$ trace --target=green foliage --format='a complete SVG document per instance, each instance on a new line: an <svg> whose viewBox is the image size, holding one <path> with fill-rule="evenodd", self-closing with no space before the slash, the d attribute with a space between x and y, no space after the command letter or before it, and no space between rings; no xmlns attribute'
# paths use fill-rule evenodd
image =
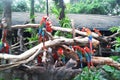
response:
<svg viewBox="0 0 120 80"><path fill-rule="evenodd" d="M109 30L112 32L117 32L115 31L120 32L120 26L118 27L111 27Z"/></svg>
<svg viewBox="0 0 120 80"><path fill-rule="evenodd" d="M113 51L120 52L120 37L118 36L119 37L115 37L115 40L117 43L113 45L115 48L115 50ZM109 29L111 32L115 32L120 33L120 26L118 27L113 27Z"/></svg>
<svg viewBox="0 0 120 80"><path fill-rule="evenodd" d="M110 56L112 59L120 63L120 56Z"/></svg>
<svg viewBox="0 0 120 80"><path fill-rule="evenodd" d="M20 0L18 1L14 1L12 5L12 11L19 12L23 12L28 11L28 7L26 1L24 0Z"/></svg>
<svg viewBox="0 0 120 80"><path fill-rule="evenodd" d="M78 74L73 80L120 80L120 75L119 77L120 71L116 69L113 67L106 65L103 66L98 68L89 69L86 67L82 69L82 73Z"/></svg>
<svg viewBox="0 0 120 80"><path fill-rule="evenodd" d="M60 26L64 28L71 28L71 22L69 18L67 17L66 16L66 11L65 14L65 18L64 18L60 20L59 21ZM73 35L69 33L69 34L65 32L57 31L56 30L55 36L63 36L67 38L71 38L72 36ZM58 9L54 6L53 5L52 12L56 17L58 19L60 15L61 9Z"/></svg>
<svg viewBox="0 0 120 80"><path fill-rule="evenodd" d="M32 36L27 38L29 42L36 41L38 40L37 30L34 28L26 28L25 32L29 32L31 35ZM30 48L34 46L35 45L30 44L29 46Z"/></svg>
<svg viewBox="0 0 120 80"><path fill-rule="evenodd" d="M0 80L5 80L2 78L0 78Z"/></svg>
<svg viewBox="0 0 120 80"><path fill-rule="evenodd" d="M35 2L35 12L45 12L46 11L46 9L45 10L46 6L45 6L46 5L46 1L45 0L38 0L38 2L35 0L36 2ZM39 2L39 3L38 3Z"/></svg>
<svg viewBox="0 0 120 80"><path fill-rule="evenodd" d="M92 69L87 69L89 68L85 67L82 72L83 73L81 73L74 78L73 80L101 80L99 79L101 72L101 70L97 70L96 68Z"/></svg>
<svg viewBox="0 0 120 80"><path fill-rule="evenodd" d="M105 72L106 73L102 76L107 80L120 80L120 75L119 77L120 71L110 66L106 65L105 64L102 68Z"/></svg>
<svg viewBox="0 0 120 80"><path fill-rule="evenodd" d="M68 11L71 13L79 13L94 14L107 14L112 12L116 5L116 1L114 0L85 0L87 1L83 0L80 0L80 2L75 4L67 4L68 8L69 7ZM71 7L69 6L71 5Z"/></svg>

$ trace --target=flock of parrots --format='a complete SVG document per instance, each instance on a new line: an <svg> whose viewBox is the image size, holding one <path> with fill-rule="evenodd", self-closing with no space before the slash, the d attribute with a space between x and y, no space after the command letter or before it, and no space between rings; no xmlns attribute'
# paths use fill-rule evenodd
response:
<svg viewBox="0 0 120 80"><path fill-rule="evenodd" d="M81 31L86 32L89 40L88 43L89 41L89 46L86 46L82 47L78 45L75 45L69 48L73 48L72 49L78 56L80 60L80 67L83 67L83 63L82 65L83 60L83 56L86 58L87 64L90 69L90 66L93 66L93 64L91 60L92 59L92 55L94 52L92 48L92 36L91 32L92 33L90 29L85 27L83 27ZM44 51L42 55L40 54L37 58L37 63L40 64L40 63L45 61L47 53L46 50L47 52L47 48L45 47L45 43L46 39L45 32L46 31L50 33L54 32L53 31L51 27L52 25L51 21L50 21L48 16L43 16L41 22L40 20L40 25L38 29L39 33L38 31L38 42L41 43L42 41L43 45L43 49ZM7 30L5 29L3 29L3 33L0 44L0 53L9 53L9 45L6 40L7 32ZM56 53L53 54L53 57L56 61L58 57L59 58L60 58L63 63L65 64L66 62L64 53L64 49L61 47L59 47L56 52ZM100 31L94 28L94 32L98 34L100 37L101 35L101 33L99 32Z"/></svg>

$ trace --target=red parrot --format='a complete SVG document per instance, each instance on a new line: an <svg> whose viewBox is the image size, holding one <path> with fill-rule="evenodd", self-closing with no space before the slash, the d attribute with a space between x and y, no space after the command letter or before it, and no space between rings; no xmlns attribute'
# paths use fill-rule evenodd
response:
<svg viewBox="0 0 120 80"><path fill-rule="evenodd" d="M43 42L43 48L45 48L45 42L44 44L45 40L45 33L44 29L46 28L46 22L48 18L48 16L43 16L41 22L40 20L40 25L38 34L39 36L38 40L39 42Z"/></svg>
<svg viewBox="0 0 120 80"><path fill-rule="evenodd" d="M52 31L52 27L51 29L52 23L50 21L46 21L46 31L47 31L51 33Z"/></svg>
<svg viewBox="0 0 120 80"><path fill-rule="evenodd" d="M75 54L76 52L80 59L80 63L81 69L83 67L82 62L83 56L81 55L85 53L83 52L81 47L79 46L73 46L73 48L75 52Z"/></svg>
<svg viewBox="0 0 120 80"><path fill-rule="evenodd" d="M89 69L92 64L93 67L91 60L91 55L92 54L88 53L90 51L91 53L90 49L86 48L87 47L83 48L79 46L75 46L72 48L77 49L81 52L82 52L82 53L85 57L87 61L87 65ZM80 58L81 58L81 57L80 56Z"/></svg>
<svg viewBox="0 0 120 80"><path fill-rule="evenodd" d="M87 57L88 59L88 67L91 68L89 67L94 65L93 64L91 60L92 58L93 50L91 54L91 50L86 46L85 45L84 49L88 55Z"/></svg>
<svg viewBox="0 0 120 80"><path fill-rule="evenodd" d="M102 35L98 29L95 28L93 29L95 33L97 33L99 36L103 36Z"/></svg>
<svg viewBox="0 0 120 80"><path fill-rule="evenodd" d="M0 52L3 53L9 53L9 45L6 40L7 32L8 31L4 29L3 32L3 36L0 43Z"/></svg>
<svg viewBox="0 0 120 80"><path fill-rule="evenodd" d="M58 48L57 52L58 54L61 58L63 63L65 64L65 55L62 53L64 52L62 48L60 48L62 47Z"/></svg>

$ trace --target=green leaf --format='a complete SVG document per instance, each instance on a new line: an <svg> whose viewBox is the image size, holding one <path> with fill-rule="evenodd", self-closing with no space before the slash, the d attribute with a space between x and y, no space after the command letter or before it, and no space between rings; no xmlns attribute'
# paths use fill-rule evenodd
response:
<svg viewBox="0 0 120 80"><path fill-rule="evenodd" d="M114 72L114 68L110 66L106 65L105 64L102 68L107 72L109 72L113 73Z"/></svg>
<svg viewBox="0 0 120 80"><path fill-rule="evenodd" d="M118 30L120 28L118 27L111 27L109 30L112 32L114 32Z"/></svg>
<svg viewBox="0 0 120 80"><path fill-rule="evenodd" d="M110 56L113 60L117 61L118 58L120 58L119 56Z"/></svg>

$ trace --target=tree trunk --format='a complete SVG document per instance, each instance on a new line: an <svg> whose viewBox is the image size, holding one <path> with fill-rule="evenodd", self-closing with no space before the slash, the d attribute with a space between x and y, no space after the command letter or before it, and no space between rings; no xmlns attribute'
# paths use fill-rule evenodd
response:
<svg viewBox="0 0 120 80"><path fill-rule="evenodd" d="M7 23L7 27L10 27L11 25L11 6L12 0L3 0L4 7L3 8L3 18L5 18Z"/></svg>
<svg viewBox="0 0 120 80"><path fill-rule="evenodd" d="M55 4L58 10L62 9L61 10L59 17L59 20L63 19L65 16L65 5L63 0L54 0L55 2Z"/></svg>
<svg viewBox="0 0 120 80"><path fill-rule="evenodd" d="M30 11L30 15L31 23L35 23L34 12L34 0L31 0L31 6L29 7L31 7Z"/></svg>

